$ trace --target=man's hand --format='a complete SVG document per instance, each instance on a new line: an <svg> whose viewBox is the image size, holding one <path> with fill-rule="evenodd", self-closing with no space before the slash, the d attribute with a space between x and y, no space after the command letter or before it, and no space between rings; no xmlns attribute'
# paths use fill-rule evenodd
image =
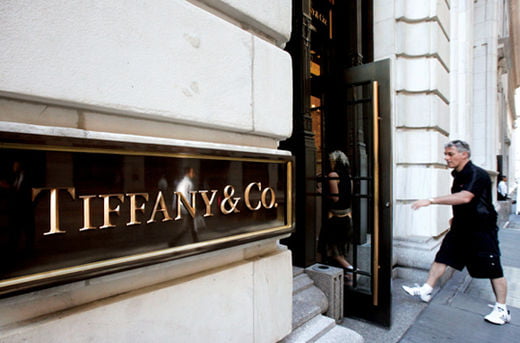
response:
<svg viewBox="0 0 520 343"><path fill-rule="evenodd" d="M422 200L418 200L413 203L412 204L411 206L413 210L416 210L422 207L425 207L431 205L431 201L428 199L420 199Z"/></svg>

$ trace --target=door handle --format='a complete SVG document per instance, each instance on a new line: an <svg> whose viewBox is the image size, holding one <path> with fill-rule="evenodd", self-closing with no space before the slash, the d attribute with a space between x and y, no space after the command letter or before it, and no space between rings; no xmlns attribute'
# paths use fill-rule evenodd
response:
<svg viewBox="0 0 520 343"><path fill-rule="evenodd" d="M372 117L373 125L373 202L373 249L373 272L373 305L378 307L379 293L379 227L380 226L379 219L379 196L380 198L379 189L379 121L378 86L378 81L372 81L372 91L373 119Z"/></svg>

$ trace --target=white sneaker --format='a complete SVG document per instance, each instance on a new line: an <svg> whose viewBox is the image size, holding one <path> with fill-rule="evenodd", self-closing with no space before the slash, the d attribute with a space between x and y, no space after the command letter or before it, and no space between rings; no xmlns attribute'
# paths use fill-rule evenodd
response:
<svg viewBox="0 0 520 343"><path fill-rule="evenodd" d="M511 321L511 315L509 310L505 310L495 305L493 308L492 312L485 316L484 319L489 322L493 324L499 325L503 325Z"/></svg>
<svg viewBox="0 0 520 343"><path fill-rule="evenodd" d="M424 291L422 287L415 283L415 287L411 287L403 285L402 287L404 291L408 294L412 296L419 296L422 301L426 303L430 301L432 297L432 293L431 292L427 293Z"/></svg>

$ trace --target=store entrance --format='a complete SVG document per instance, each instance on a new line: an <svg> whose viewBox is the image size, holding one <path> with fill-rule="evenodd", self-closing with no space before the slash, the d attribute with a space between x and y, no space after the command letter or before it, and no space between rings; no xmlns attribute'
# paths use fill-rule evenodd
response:
<svg viewBox="0 0 520 343"><path fill-rule="evenodd" d="M386 326L390 326L392 233L391 224L391 168L389 59L345 69L329 94L321 96L328 97L329 106L311 107L318 156L316 160L317 202L321 204L321 222L317 232L317 262L343 268L345 273L344 287L345 315L363 318ZM345 158L346 164L340 169L338 156ZM334 188L334 183L340 185Z"/></svg>
<svg viewBox="0 0 520 343"><path fill-rule="evenodd" d="M292 151L296 159L296 232L285 242L293 252L295 266L306 267L317 262L343 267L347 273L345 281L345 315L363 318L386 326L390 325L390 298L392 232L391 207L391 182L392 178L389 61L372 62L371 1L354 1L348 2L329 0L294 0L293 37L288 47L293 58L295 95L294 134L282 147ZM339 172L337 160L331 163L330 155L343 155L348 162L348 168ZM333 258L339 252L344 258L344 262ZM334 182L342 186L333 189ZM333 231L345 227L343 232Z"/></svg>

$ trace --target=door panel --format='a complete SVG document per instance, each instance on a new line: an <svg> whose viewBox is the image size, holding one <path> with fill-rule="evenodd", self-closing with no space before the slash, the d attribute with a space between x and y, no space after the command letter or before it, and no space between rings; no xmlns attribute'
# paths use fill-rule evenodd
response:
<svg viewBox="0 0 520 343"><path fill-rule="evenodd" d="M335 136L328 139L330 145L344 148L352 163L353 195L352 214L355 236L354 242L351 246L351 260L355 270L352 285L345 285L345 314L366 319L385 326L390 326L391 302L391 259L392 255L391 184L392 177L389 69L389 60L354 67L345 70L341 84L338 88L336 104L340 114L328 124L347 131L342 136L338 131L329 133Z"/></svg>

